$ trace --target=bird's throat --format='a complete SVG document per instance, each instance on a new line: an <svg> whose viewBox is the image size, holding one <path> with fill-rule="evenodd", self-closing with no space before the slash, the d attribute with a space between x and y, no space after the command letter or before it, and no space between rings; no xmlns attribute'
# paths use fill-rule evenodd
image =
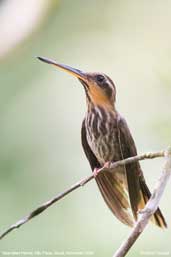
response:
<svg viewBox="0 0 171 257"><path fill-rule="evenodd" d="M89 98L93 106L95 106L103 108L109 110L113 110L114 108L114 104L112 100L107 97L108 96L104 94L100 89L101 88L96 87L92 87L90 88L89 89L89 93L88 91Z"/></svg>

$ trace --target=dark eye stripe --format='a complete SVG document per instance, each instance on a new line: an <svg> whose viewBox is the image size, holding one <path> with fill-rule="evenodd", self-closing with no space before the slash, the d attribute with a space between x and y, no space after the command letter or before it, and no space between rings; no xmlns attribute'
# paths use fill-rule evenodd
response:
<svg viewBox="0 0 171 257"><path fill-rule="evenodd" d="M109 86L105 89L105 91L108 97L111 97L113 93L113 89Z"/></svg>
<svg viewBox="0 0 171 257"><path fill-rule="evenodd" d="M105 77L102 75L100 74L96 76L96 77L97 82L101 82L100 83L104 81Z"/></svg>
<svg viewBox="0 0 171 257"><path fill-rule="evenodd" d="M107 80L110 82L108 83L114 87L115 90L115 86L113 82L110 78L110 76L109 78L106 74Z"/></svg>
<svg viewBox="0 0 171 257"><path fill-rule="evenodd" d="M99 81L98 85L105 91L106 94L109 98L114 94L115 90L115 86L112 80L107 76L104 77L102 74L103 78L105 79L100 83ZM101 76L101 74L98 75Z"/></svg>

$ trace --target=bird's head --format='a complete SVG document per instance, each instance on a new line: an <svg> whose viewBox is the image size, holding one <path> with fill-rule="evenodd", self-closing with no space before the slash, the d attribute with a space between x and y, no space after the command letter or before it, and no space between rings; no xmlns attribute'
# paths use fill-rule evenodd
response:
<svg viewBox="0 0 171 257"><path fill-rule="evenodd" d="M38 59L42 61L55 66L65 71L79 79L79 80L84 87L86 94L88 107L91 108L91 106L99 106L110 109L114 108L114 106L116 95L116 91L115 86L112 80L106 75L102 73L94 72L95 73L88 72L84 72L66 65L57 63L55 61L42 57L38 57Z"/></svg>

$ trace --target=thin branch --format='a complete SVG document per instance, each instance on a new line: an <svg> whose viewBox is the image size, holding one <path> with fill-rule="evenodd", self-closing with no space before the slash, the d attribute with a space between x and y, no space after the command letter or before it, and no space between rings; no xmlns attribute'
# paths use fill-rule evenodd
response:
<svg viewBox="0 0 171 257"><path fill-rule="evenodd" d="M126 240L120 247L113 256L114 257L122 257L126 255L129 250L143 231L148 223L151 216L154 214L158 207L161 198L164 192L164 190L171 174L171 149L168 149L165 153L165 162L162 173L156 184L156 185L150 199L147 203L144 209L140 211L139 217L137 222L135 226Z"/></svg>
<svg viewBox="0 0 171 257"><path fill-rule="evenodd" d="M0 234L0 240L3 238L12 231L18 228L47 209L49 207L73 191L80 187L85 185L87 183L93 179L94 179L94 175L93 174L90 176L81 180L72 186L68 189L54 197L48 201L44 203L35 209L29 214L14 224L10 226L10 227ZM146 159L151 159L159 157L164 157L164 151L159 151L161 152L150 153L146 153L138 156L134 156L123 160L112 163L111 163L109 168L103 167L99 170L99 173L108 171L113 172L116 167L123 166L130 163L140 161Z"/></svg>

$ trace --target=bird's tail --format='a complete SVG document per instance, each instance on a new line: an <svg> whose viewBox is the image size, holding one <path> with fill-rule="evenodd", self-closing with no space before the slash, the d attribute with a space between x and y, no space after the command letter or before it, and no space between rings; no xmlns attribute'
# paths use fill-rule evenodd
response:
<svg viewBox="0 0 171 257"><path fill-rule="evenodd" d="M144 180L140 177L140 181L139 179L141 192L142 193L141 200L141 208L144 208L145 205L151 196L150 190L149 189ZM151 220L154 224L162 228L167 228L167 224L163 215L162 214L161 210L158 208L152 217Z"/></svg>
<svg viewBox="0 0 171 257"><path fill-rule="evenodd" d="M96 178L96 181L103 197L106 203L115 216L123 223L129 226L133 226L137 218L138 210L140 210L144 208L151 195L151 194L143 178L141 176L139 179L139 201L137 202L137 206L133 206L136 208L132 208L132 211L133 215L131 215L130 208L130 203L128 195L129 195L125 189L125 185L124 180L120 180L116 173L111 173L105 172L107 173L103 173L99 174ZM166 222L159 208L158 208L154 215L152 216L151 221L156 225L162 228L166 228L167 226Z"/></svg>
<svg viewBox="0 0 171 257"><path fill-rule="evenodd" d="M97 184L104 199L106 203L115 216L123 223L127 225L132 227L134 224L134 220L133 216L130 211L130 205L128 197L128 194L126 193L124 184L120 181L119 182L118 178L115 173L111 173L105 172L107 173L102 173L97 176L96 179Z"/></svg>

